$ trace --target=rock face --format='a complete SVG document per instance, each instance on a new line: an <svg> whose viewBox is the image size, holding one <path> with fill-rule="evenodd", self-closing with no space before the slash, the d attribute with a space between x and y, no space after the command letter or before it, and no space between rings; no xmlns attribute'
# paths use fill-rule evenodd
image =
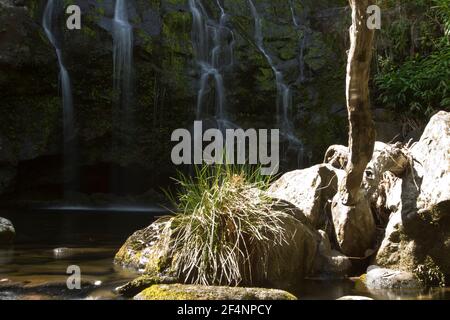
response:
<svg viewBox="0 0 450 320"><path fill-rule="evenodd" d="M365 282L368 289L372 290L385 289L415 289L423 287L418 280L412 273L403 271L380 268L376 266L370 266L366 275Z"/></svg>
<svg viewBox="0 0 450 320"><path fill-rule="evenodd" d="M58 28L58 37L73 87L76 127L81 149L80 163L84 166L107 164L127 166L131 163L143 167L142 183L155 184L149 180L149 175L158 175L155 180L174 174L169 162L171 149L170 133L176 128L189 128L195 118L195 106L201 78L201 66L194 61L191 37L192 17L187 0L128 1L129 15L134 31L135 106L136 111L135 136L141 137L136 145L126 146L126 152L115 153L110 146L115 125L111 116L116 95L113 89L112 19L114 15L114 1L77 0L83 14L82 29L76 31ZM57 158L62 152L62 113L61 98L58 91L58 69L55 51L44 35L41 23L45 0L1 0L0 5L0 20L2 24L0 44L0 167L8 165L8 175L3 178L0 169L0 194L3 185L11 185L9 166L17 167L19 162L36 160L50 156ZM327 0L310 0L292 3L292 8L286 0L254 1L262 20L265 45L296 99L301 99L305 110L315 110L314 118L310 112L293 115L298 132L317 161L321 156L322 151L335 137L343 135L335 124L345 118L345 114L337 114L329 110L340 110L344 105L342 78L344 71L329 64L330 59L344 63L346 59L345 33L334 32L347 21L348 12L337 5L329 15L332 4ZM229 113L242 128L272 127L275 121L277 90L273 72L267 60L254 44L254 21L247 1L225 1L223 5L227 18L226 27L233 30L234 66L222 67ZM215 1L201 1L213 21L218 24L221 10ZM52 177L57 174L45 165L38 171L40 177ZM208 110L214 110L214 93L207 94ZM54 26L63 26L64 13L62 6L58 11L60 24ZM32 177L21 183L35 185L38 181ZM48 186L48 179L44 179L38 184ZM324 126L328 134L318 134ZM214 114L206 114L204 118L212 118ZM331 29L336 37L328 36Z"/></svg>
<svg viewBox="0 0 450 320"><path fill-rule="evenodd" d="M296 297L285 291L271 289L253 288L213 287L215 286L202 286L188 285L175 284L171 285L153 285L140 293L133 298L136 300L296 300Z"/></svg>
<svg viewBox="0 0 450 320"><path fill-rule="evenodd" d="M15 230L13 224L9 220L0 217L0 245L4 244L8 244L12 242L15 237Z"/></svg>
<svg viewBox="0 0 450 320"><path fill-rule="evenodd" d="M376 264L385 267L414 273L426 283L438 285L447 282L450 276L450 112L440 112L431 119L419 142L410 149L412 167L401 177L392 179L387 188L386 208L393 212L387 226L384 239L376 257Z"/></svg>
<svg viewBox="0 0 450 320"><path fill-rule="evenodd" d="M338 180L334 168L326 164L324 165L319 165L306 169L293 171L285 174L270 187L269 193L275 197L289 202L299 208L311 222L315 228L320 228L326 223L326 209L328 200L331 199L337 190Z"/></svg>

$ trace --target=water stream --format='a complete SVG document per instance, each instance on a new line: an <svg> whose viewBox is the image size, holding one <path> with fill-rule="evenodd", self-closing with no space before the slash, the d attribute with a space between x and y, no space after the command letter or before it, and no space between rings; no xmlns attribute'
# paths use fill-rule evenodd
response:
<svg viewBox="0 0 450 320"><path fill-rule="evenodd" d="M134 44L133 27L129 22L128 6L130 2L125 0L116 0L115 4L114 15L112 22L113 26L113 52L114 90L116 97L115 105L113 111L113 122L114 126L112 136L112 152L114 157L124 157L131 152L132 146L136 143L134 137L135 128L133 98L134 93L133 78L133 48ZM112 169L112 189L114 193L127 194L133 185L133 181L131 181L130 174L127 169L120 166L117 166Z"/></svg>
<svg viewBox="0 0 450 320"><path fill-rule="evenodd" d="M197 97L196 118L201 119L210 112L208 100L209 95L213 92L214 96L214 110L212 114L219 124L225 124L229 122L228 115L226 111L226 99L224 79L224 72L233 65L233 57L234 35L233 31L227 26L229 18L220 0L216 0L216 4L220 11L220 16L218 22L208 15L207 11L201 0L189 0L189 7L192 14L193 21L192 34L192 40L196 62L200 70L200 76L199 87Z"/></svg>
<svg viewBox="0 0 450 320"><path fill-rule="evenodd" d="M56 211L52 210L0 210L0 216L11 219L20 231L13 247L0 247L0 300L7 299L35 300L70 299L123 299L114 292L115 288L137 277L138 273L113 265L114 255L130 234L149 225L156 217L165 213L148 211L137 212L110 211L77 211L60 208ZM324 300L335 299L347 295L361 295L379 299L418 299L431 300L450 299L450 288L434 288L427 290L385 290L369 291L361 286L353 279L338 280L322 279L310 279L292 287L288 290L303 300ZM66 285L68 275L67 268L71 265L77 265L81 268L82 282L81 290L69 290Z"/></svg>
<svg viewBox="0 0 450 320"><path fill-rule="evenodd" d="M303 144L296 136L294 128L290 118L290 113L292 110L292 104L293 104L291 87L285 80L283 74L266 48L264 44L264 38L262 24L262 19L257 10L257 9L252 0L248 0L253 18L254 18L254 24L255 32L254 36L256 44L259 50L264 56L274 73L277 91L277 100L276 104L277 108L277 121L282 135L289 145L287 149L293 149L297 150L297 155L298 161L299 163L303 153ZM293 7L291 6L293 20L296 27L298 24L294 14Z"/></svg>
<svg viewBox="0 0 450 320"><path fill-rule="evenodd" d="M128 108L131 101L132 91L133 47L133 28L129 22L128 13L128 4L126 0L116 0L113 22L113 41L114 81L115 92L120 95L121 107L126 110Z"/></svg>
<svg viewBox="0 0 450 320"><path fill-rule="evenodd" d="M60 43L57 39L55 33L55 24L59 8L61 8L59 0L48 0L47 4L45 8L42 21L42 25L46 35L56 52L58 62L60 83L63 109L63 124L64 156L64 175L65 192L73 191L76 189L78 177L78 172L77 167L78 163L77 146L74 115L73 99L70 76L68 71L64 63L62 48Z"/></svg>

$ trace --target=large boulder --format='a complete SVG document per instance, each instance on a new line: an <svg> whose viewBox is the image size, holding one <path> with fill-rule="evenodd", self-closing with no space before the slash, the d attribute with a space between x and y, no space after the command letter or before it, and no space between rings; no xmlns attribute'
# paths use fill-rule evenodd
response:
<svg viewBox="0 0 450 320"><path fill-rule="evenodd" d="M165 232L171 228L171 220L163 221L159 220L144 229L138 231L131 235L115 256L115 263L126 268L130 268L145 274L150 274L157 275L164 273L167 275L172 275L170 268L170 263L171 255L169 246L170 236L170 232Z"/></svg>
<svg viewBox="0 0 450 320"><path fill-rule="evenodd" d="M266 254L264 258L267 263L265 278L257 285L268 285L279 288L285 288L302 280L312 271L321 237L309 221L298 208L282 200L276 200L273 210L282 210L287 214L281 219L285 234L289 235L284 243L274 245ZM177 253L171 250L171 241L172 232L171 225L173 220L169 218L154 223L148 227L133 234L120 249L115 258L115 263L125 267L134 269L144 274L161 277L184 277L176 270ZM179 279L183 282L187 279ZM251 285L246 283L242 285Z"/></svg>
<svg viewBox="0 0 450 320"><path fill-rule="evenodd" d="M326 208L329 208L328 201L332 199L337 190L338 180L335 168L328 164L317 165L303 170L298 170L286 173L271 186L269 193L275 197L287 201L291 203L301 210L316 228L320 228L325 224L327 216L326 213Z"/></svg>
<svg viewBox="0 0 450 320"><path fill-rule="evenodd" d="M0 245L4 244L8 244L12 242L15 237L15 230L13 224L9 220L0 217Z"/></svg>
<svg viewBox="0 0 450 320"><path fill-rule="evenodd" d="M321 237L310 222L305 216L302 211L288 203L283 203L282 207L275 210L284 210L288 215L282 221L285 234L290 235L289 239L285 244L272 247L268 255L267 284L277 288L289 288L293 284L298 283L311 273L316 258Z"/></svg>
<svg viewBox="0 0 450 320"><path fill-rule="evenodd" d="M386 208L393 212L387 226L384 239L377 254L375 263L380 266L415 273L420 279L429 284L443 285L450 276L450 112L439 112L430 121L419 142L410 149L410 169L401 177L392 178L386 189Z"/></svg>
<svg viewBox="0 0 450 320"><path fill-rule="evenodd" d="M136 300L296 300L297 298L291 294L285 291L272 289L254 288L222 287L191 285L173 284L171 285L163 284L161 285L154 285L146 289L133 298Z"/></svg>
<svg viewBox="0 0 450 320"><path fill-rule="evenodd" d="M377 232L374 214L377 214L379 222L383 223L383 212L380 208L380 203L385 203L386 197L383 183L388 175L394 176L403 174L408 163L408 159L401 144L389 145L379 141L375 143L373 155L366 168L362 183L362 187L357 200L353 205L348 206L342 198L342 194L338 193L335 195L331 209L335 233L340 250L345 254L350 256L365 257L372 253L375 249ZM333 166L338 178L338 184L339 186L345 175L344 168L347 166L349 154L348 148L338 145L334 145L329 148L325 156L325 161Z"/></svg>

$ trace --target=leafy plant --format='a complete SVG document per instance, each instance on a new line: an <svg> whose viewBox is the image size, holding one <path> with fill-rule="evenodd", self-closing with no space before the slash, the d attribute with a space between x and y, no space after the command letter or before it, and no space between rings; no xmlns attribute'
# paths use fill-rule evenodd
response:
<svg viewBox="0 0 450 320"><path fill-rule="evenodd" d="M442 109L449 110L450 106L450 5L447 0L425 0L409 2L394 0L389 5L396 7L400 15L384 32L384 36L389 39L390 49L378 55L380 71L375 77L375 95L378 102L390 108L397 114L405 118L424 123L437 111Z"/></svg>
<svg viewBox="0 0 450 320"><path fill-rule="evenodd" d="M416 57L395 68L388 72L377 75L375 82L379 90L378 100L385 105L389 106L394 109L397 113L402 113L406 112L415 118L424 118L423 115L429 117L437 111L441 109L450 110L450 46L446 46L441 49L424 58Z"/></svg>

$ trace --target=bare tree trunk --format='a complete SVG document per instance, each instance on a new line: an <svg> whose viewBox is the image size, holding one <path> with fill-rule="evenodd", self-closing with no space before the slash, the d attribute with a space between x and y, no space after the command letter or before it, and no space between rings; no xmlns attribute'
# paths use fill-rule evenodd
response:
<svg viewBox="0 0 450 320"><path fill-rule="evenodd" d="M374 31L367 28L367 7L373 3L373 0L348 0L352 9L352 24L350 31L351 46L348 56L346 88L347 104L349 124L349 142L350 158L347 164L346 170L347 174L340 191L342 194L342 199L345 205L354 205L358 200L358 196L364 174L366 167L372 156L375 142L375 129L371 114L368 88Z"/></svg>
<svg viewBox="0 0 450 320"><path fill-rule="evenodd" d="M341 251L348 256L359 257L366 257L375 244L376 228L368 197L363 193L362 184L366 168L373 155L375 140L375 129L371 116L368 85L374 32L367 27L368 16L367 11L368 6L372 4L374 0L349 0L352 11L352 25L350 29L351 46L348 57L346 89L348 115L349 121L349 145L348 160L345 166L346 174L339 187L339 191L334 197L331 210L336 237ZM327 158L336 156L339 164L344 164L345 153L334 148L327 154Z"/></svg>

